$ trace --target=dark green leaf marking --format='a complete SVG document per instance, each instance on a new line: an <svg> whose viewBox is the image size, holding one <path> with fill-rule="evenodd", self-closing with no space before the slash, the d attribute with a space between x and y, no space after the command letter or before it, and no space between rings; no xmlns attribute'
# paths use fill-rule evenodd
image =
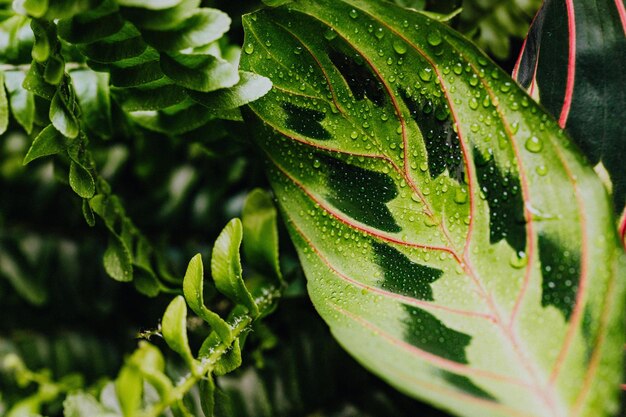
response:
<svg viewBox="0 0 626 417"><path fill-rule="evenodd" d="M539 233L538 238L538 242L542 273L543 278L542 285L542 306L552 305L561 311L568 321L572 312L578 289L578 283L581 273L580 258L580 254L566 250L553 238Z"/></svg>
<svg viewBox="0 0 626 417"><path fill-rule="evenodd" d="M440 278L443 272L440 270L412 262L408 257L389 245L375 242L373 246L377 262L384 271L384 278L381 287L392 292L421 300L433 301L433 296L430 284Z"/></svg>
<svg viewBox="0 0 626 417"><path fill-rule="evenodd" d="M320 140L326 140L331 139L331 135L320 123L325 117L324 113L317 110L301 107L285 101L282 106L287 116L286 125L288 128L304 136Z"/></svg>
<svg viewBox="0 0 626 417"><path fill-rule="evenodd" d="M317 158L324 164L328 188L330 193L326 197L330 203L343 212L360 222L387 232L398 232L402 229L396 222L385 203L395 198L398 193L392 178L387 175L358 167L318 153Z"/></svg>
<svg viewBox="0 0 626 417"><path fill-rule="evenodd" d="M364 100L366 97L379 107L385 105L385 92L381 83L378 79L366 65L362 57L355 52L351 52L355 57L349 56L338 50L334 49L329 51L329 58L341 73L352 93L357 100Z"/></svg>
<svg viewBox="0 0 626 417"><path fill-rule="evenodd" d="M401 91L401 96L410 112L411 116L415 121L420 129L424 138L424 142L428 155L428 162L429 172L432 177L437 177L447 169L451 177L462 183L464 179L464 166L459 137L453 128L453 123L447 110L442 106L431 100L422 98L421 100L409 95L405 91Z"/></svg>
<svg viewBox="0 0 626 417"><path fill-rule="evenodd" d="M478 149L474 148L474 156L480 188L486 197L489 206L490 216L490 243L496 243L504 239L518 252L525 252L526 242L526 234L524 214L524 205L519 178L511 172L502 173L493 156L485 157Z"/></svg>
<svg viewBox="0 0 626 417"><path fill-rule="evenodd" d="M491 400L496 400L496 398L476 385L468 378L464 376L450 372L446 371L441 371L442 377L448 382L455 386L456 388L465 393L476 397Z"/></svg>
<svg viewBox="0 0 626 417"><path fill-rule="evenodd" d="M466 356L465 349L471 341L471 337L463 333L458 332L446 326L433 315L419 308L412 306L405 306L408 315L404 322L406 326L405 334L404 335L406 342L420 349L443 358L460 363L466 364L468 361Z"/></svg>

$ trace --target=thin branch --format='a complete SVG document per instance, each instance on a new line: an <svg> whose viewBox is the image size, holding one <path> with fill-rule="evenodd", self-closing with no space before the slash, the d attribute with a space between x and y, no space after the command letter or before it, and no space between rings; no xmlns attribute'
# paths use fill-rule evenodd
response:
<svg viewBox="0 0 626 417"><path fill-rule="evenodd" d="M249 330L254 320L251 316L246 315L233 325L233 340L228 343L222 343L212 350L211 354L203 358L199 367L185 377L173 390L165 400L156 404L139 414L139 417L158 417L168 408L176 402L180 400L202 379L208 374L212 372L220 358L232 348L233 343L240 335ZM260 297L255 300L258 306L260 311L268 310L281 295L281 290L275 287L271 287Z"/></svg>

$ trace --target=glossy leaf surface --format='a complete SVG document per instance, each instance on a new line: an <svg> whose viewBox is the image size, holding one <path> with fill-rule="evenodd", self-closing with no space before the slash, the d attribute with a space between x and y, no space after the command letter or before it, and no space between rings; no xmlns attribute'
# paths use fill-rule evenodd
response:
<svg viewBox="0 0 626 417"><path fill-rule="evenodd" d="M621 372L623 285L618 279L624 270L610 202L599 179L553 120L500 69L463 37L424 15L381 2L359 0L298 2L246 16L242 68L270 78L274 87L268 95L251 105L245 117L254 124L258 143L268 157L269 176L305 270L311 298L339 341L364 365L404 392L462 416L604 416L616 413Z"/></svg>
<svg viewBox="0 0 626 417"><path fill-rule="evenodd" d="M246 287L242 275L242 269L239 251L243 236L243 227L240 219L233 219L227 225L217 238L212 254L211 263L211 269L216 288L235 303L244 305L253 317L257 316L259 312L258 308L252 296Z"/></svg>
<svg viewBox="0 0 626 417"><path fill-rule="evenodd" d="M532 25L513 74L514 78L553 115L594 165L601 163L608 174L612 185L614 204L619 214L626 207L626 173L623 162L626 157L626 126L623 122L623 109L626 105L626 9L624 0L577 0L559 1L545 0Z"/></svg>

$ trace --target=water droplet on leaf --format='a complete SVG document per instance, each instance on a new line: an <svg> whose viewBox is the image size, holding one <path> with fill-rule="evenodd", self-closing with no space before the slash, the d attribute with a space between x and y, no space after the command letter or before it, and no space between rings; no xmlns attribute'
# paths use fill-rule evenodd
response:
<svg viewBox="0 0 626 417"><path fill-rule="evenodd" d="M427 40L430 45L435 46L440 45L442 42L442 38L440 32L437 30L432 30L427 36Z"/></svg>
<svg viewBox="0 0 626 417"><path fill-rule="evenodd" d="M538 153L542 150L543 146L542 140L535 136L533 136L526 140L525 147L529 152Z"/></svg>
<svg viewBox="0 0 626 417"><path fill-rule="evenodd" d="M405 43L403 41L399 40L394 40L393 43L393 47L396 53L400 54L401 55L405 54L407 51L407 47Z"/></svg>
<svg viewBox="0 0 626 417"><path fill-rule="evenodd" d="M421 68L418 72L419 77L423 80L423 81L428 82L432 79L432 69L430 68Z"/></svg>

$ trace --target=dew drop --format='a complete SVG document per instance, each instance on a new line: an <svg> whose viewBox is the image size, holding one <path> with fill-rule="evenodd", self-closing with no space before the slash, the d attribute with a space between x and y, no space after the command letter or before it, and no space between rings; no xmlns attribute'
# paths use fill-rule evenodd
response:
<svg viewBox="0 0 626 417"><path fill-rule="evenodd" d="M540 165L535 168L537 175L543 176L547 175L548 171L548 168L544 165Z"/></svg>
<svg viewBox="0 0 626 417"><path fill-rule="evenodd" d="M350 10L349 15L352 19L356 19L358 17L358 13L355 9L351 9L353 10Z"/></svg>
<svg viewBox="0 0 626 417"><path fill-rule="evenodd" d="M324 36L329 42L337 37L337 33L333 30L335 29L329 29L324 33Z"/></svg>
<svg viewBox="0 0 626 417"><path fill-rule="evenodd" d="M526 140L525 147L529 152L535 153L539 153L542 150L543 146L542 140L535 136L533 136Z"/></svg>
<svg viewBox="0 0 626 417"><path fill-rule="evenodd" d="M440 32L437 30L432 30L427 36L427 40L430 45L435 46L440 45L442 42L442 38Z"/></svg>
<svg viewBox="0 0 626 417"><path fill-rule="evenodd" d="M426 82L429 82L432 78L432 69L430 68L421 68L418 72L419 78Z"/></svg>
<svg viewBox="0 0 626 417"><path fill-rule="evenodd" d="M520 251L516 254L512 254L512 255L509 261L510 264L513 268L520 269L527 265L527 257L525 253Z"/></svg>
<svg viewBox="0 0 626 417"><path fill-rule="evenodd" d="M407 47L405 43L403 41L399 40L394 40L393 43L393 47L396 53L400 54L401 55L405 54L407 51Z"/></svg>
<svg viewBox="0 0 626 417"><path fill-rule="evenodd" d="M254 50L254 45L251 43L247 43L244 48L244 52L249 55L253 54Z"/></svg>
<svg viewBox="0 0 626 417"><path fill-rule="evenodd" d="M457 188L455 191L454 200L457 204L465 204L467 201L467 192L465 189L461 188Z"/></svg>

